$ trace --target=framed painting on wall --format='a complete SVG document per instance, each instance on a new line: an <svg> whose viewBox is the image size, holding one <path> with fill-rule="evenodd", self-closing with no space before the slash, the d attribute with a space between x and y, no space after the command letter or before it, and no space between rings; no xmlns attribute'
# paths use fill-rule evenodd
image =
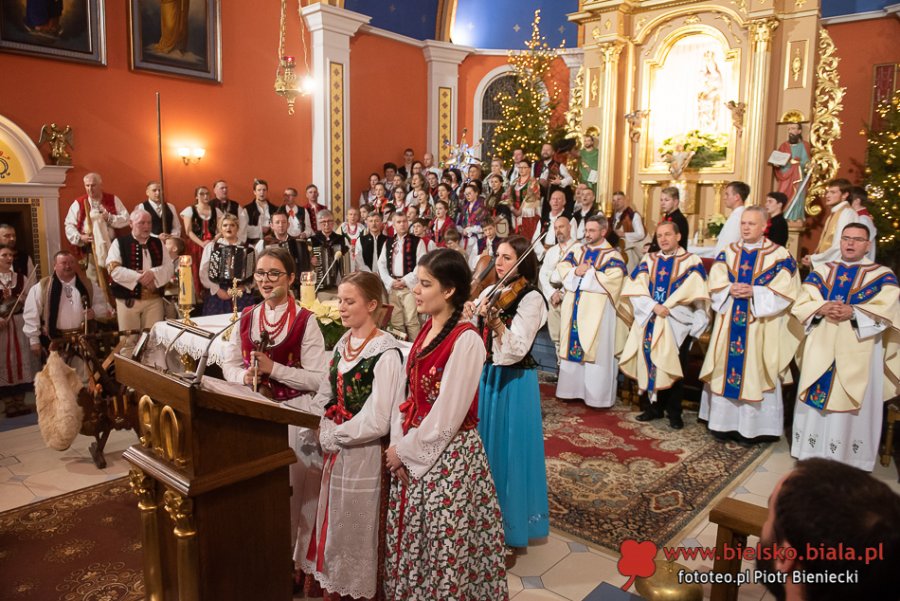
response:
<svg viewBox="0 0 900 601"><path fill-rule="evenodd" d="M0 0L0 50L28 55L106 65L104 0Z"/></svg>
<svg viewBox="0 0 900 601"><path fill-rule="evenodd" d="M131 52L131 69L136 70L221 82L221 51L220 0L129 0L129 25Z"/></svg>

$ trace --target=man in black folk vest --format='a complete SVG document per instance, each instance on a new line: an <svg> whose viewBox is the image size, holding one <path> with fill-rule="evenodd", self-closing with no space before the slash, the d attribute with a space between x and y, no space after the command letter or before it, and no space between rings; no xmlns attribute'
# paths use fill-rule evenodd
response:
<svg viewBox="0 0 900 601"><path fill-rule="evenodd" d="M390 322L392 328L407 335L410 341L414 340L419 333L420 325L414 297L412 290L417 283L416 266L419 260L426 252L426 245L420 238L408 233L409 227L408 218L404 212L398 211L391 216L395 235L384 247L379 259L379 274L389 293L389 301L394 307Z"/></svg>
<svg viewBox="0 0 900 601"><path fill-rule="evenodd" d="M153 324L164 319L165 315L162 293L163 288L174 274L173 262L168 260L161 240L150 235L152 220L150 214L139 208L131 215L131 233L113 240L106 263L112 282L110 288L115 298L119 329L126 330L150 328Z"/></svg>
<svg viewBox="0 0 900 601"><path fill-rule="evenodd" d="M380 213L373 211L366 217L367 232L360 237L359 242L361 252L357 254L352 270L357 270L368 271L378 274L378 260L389 237L383 233L383 221Z"/></svg>
<svg viewBox="0 0 900 601"><path fill-rule="evenodd" d="M157 181L152 181L147 184L146 191L147 199L134 209L142 208L151 216L151 236L159 238L164 242L170 237L181 238L182 230L181 223L173 203L166 203L167 213L163 215L162 190L161 186Z"/></svg>

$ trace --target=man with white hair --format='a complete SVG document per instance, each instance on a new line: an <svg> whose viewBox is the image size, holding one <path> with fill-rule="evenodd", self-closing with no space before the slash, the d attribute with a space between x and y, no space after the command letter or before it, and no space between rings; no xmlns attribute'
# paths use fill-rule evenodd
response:
<svg viewBox="0 0 900 601"><path fill-rule="evenodd" d="M116 301L119 330L149 329L155 323L163 320L165 315L162 291L174 274L174 263L167 258L161 239L151 236L151 215L142 209L131 214L131 233L114 240L110 248L107 263L111 280L110 289ZM136 340L137 336L132 336L132 340Z"/></svg>
<svg viewBox="0 0 900 601"><path fill-rule="evenodd" d="M335 231L335 219L333 213L327 209L320 209L316 215L316 220L319 230L310 238L313 249L313 255L317 262L315 268L317 279L317 285L321 284L321 290L324 298L330 298L336 296L336 290L341 281L342 277L350 272L350 256L343 236Z"/></svg>
<svg viewBox="0 0 900 601"><path fill-rule="evenodd" d="M76 249L74 254L82 265L88 278L95 283L99 283L95 253L93 246L96 243L102 245L97 249L102 258L109 251L103 246L115 239L115 229L127 227L130 215L119 197L103 191L101 175L94 173L88 173L83 178L85 194L74 200L64 220L64 227L67 239ZM106 240L94 240L94 232L105 233Z"/></svg>

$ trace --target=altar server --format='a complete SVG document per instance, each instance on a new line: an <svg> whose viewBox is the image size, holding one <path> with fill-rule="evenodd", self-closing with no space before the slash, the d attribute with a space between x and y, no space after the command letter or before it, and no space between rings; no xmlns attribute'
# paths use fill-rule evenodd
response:
<svg viewBox="0 0 900 601"><path fill-rule="evenodd" d="M900 338L900 290L895 274L885 267L874 263L866 257L871 242L868 228L862 223L851 223L844 227L840 235L841 260L820 265L805 279L800 297L792 310L793 314L806 328L806 338L803 348L797 401L794 414L791 453L796 458L822 457L839 461L866 471L874 470L882 428L883 402L899 394L900 356L897 343Z"/></svg>
<svg viewBox="0 0 900 601"><path fill-rule="evenodd" d="M717 257L710 273L709 287L715 319L709 348L701 370L701 379L707 383L701 401L700 418L708 420L709 428L718 439L732 438L742 443L761 436L779 437L783 429L783 405L781 397L781 384L797 346L796 339L788 330L791 304L797 299L800 286L795 261L788 251L763 237L767 217L762 207L751 206L744 209L740 224L742 240L725 248Z"/></svg>
<svg viewBox="0 0 900 601"><path fill-rule="evenodd" d="M585 219L584 245L570 251L557 267L557 273L563 284L564 295L561 307L561 326L559 350L560 368L556 396L563 399L583 399L588 406L599 408L611 407L615 404L618 366L615 354L616 306L626 274L626 265L617 249L613 248L605 239L608 222L605 216L598 214Z"/></svg>
<svg viewBox="0 0 900 601"><path fill-rule="evenodd" d="M630 302L633 308L634 318L620 361L620 368L625 375L636 380L641 391L647 391L650 406L637 417L638 421L648 421L668 415L670 427L682 430L682 384L684 359L679 352L687 336L699 337L708 325L709 294L706 275L699 257L684 250L679 244L681 236L674 222L662 222L657 226L655 235L660 252L646 254L622 289L623 302Z"/></svg>

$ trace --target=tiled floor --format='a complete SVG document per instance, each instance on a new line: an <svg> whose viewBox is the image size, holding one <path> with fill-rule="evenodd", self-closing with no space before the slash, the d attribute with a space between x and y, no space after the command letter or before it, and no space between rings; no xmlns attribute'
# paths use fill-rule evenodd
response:
<svg viewBox="0 0 900 601"><path fill-rule="evenodd" d="M107 446L108 468L99 471L93 464L87 450L92 439L79 435L71 448L61 453L45 447L37 426L30 426L0 433L0 512L127 474L127 465L121 457L121 452L136 441L134 432L113 432ZM601 582L606 581L620 587L627 579L617 571L618 557L610 552L591 547L554 533L547 540L532 546L519 558L509 577L510 596L517 601L542 600L561 600L580 601ZM786 441L781 441L759 467L730 491L729 496L763 506L778 479L793 466ZM716 534L714 526L705 519L693 526L682 541L673 541L673 545L694 546L714 546ZM739 597L741 601L772 600L760 584L741 587ZM896 469L893 464L888 468L876 467L874 475L900 493ZM684 563L691 569L711 570L711 563L698 560Z"/></svg>

